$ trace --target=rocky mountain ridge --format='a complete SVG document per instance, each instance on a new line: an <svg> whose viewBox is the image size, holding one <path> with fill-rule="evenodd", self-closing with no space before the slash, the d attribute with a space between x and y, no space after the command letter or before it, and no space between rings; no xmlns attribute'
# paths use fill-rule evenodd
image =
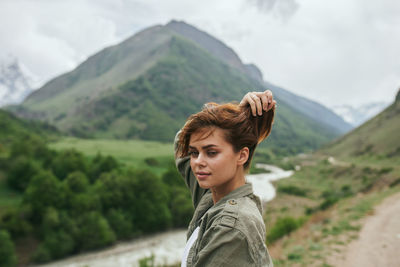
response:
<svg viewBox="0 0 400 267"><path fill-rule="evenodd" d="M12 59L12 61L7 61L0 63L0 107L11 104L18 104L22 102L33 90L30 82L30 78L24 73L17 59Z"/></svg>

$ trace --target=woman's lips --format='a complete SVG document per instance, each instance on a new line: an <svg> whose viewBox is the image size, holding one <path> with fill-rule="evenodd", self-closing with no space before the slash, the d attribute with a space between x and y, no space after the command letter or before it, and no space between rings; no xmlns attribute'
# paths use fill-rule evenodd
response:
<svg viewBox="0 0 400 267"><path fill-rule="evenodd" d="M210 176L211 173L205 172L196 172L196 175L197 179L202 180L203 180Z"/></svg>

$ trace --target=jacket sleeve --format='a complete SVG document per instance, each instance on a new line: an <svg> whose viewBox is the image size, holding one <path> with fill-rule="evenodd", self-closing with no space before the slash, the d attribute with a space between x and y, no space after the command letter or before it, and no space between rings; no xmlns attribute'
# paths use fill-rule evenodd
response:
<svg viewBox="0 0 400 267"><path fill-rule="evenodd" d="M176 166L178 170L184 179L184 180L186 184L190 190L193 204L195 209L196 208L202 197L207 191L207 189L204 189L200 187L192 171L190 164L190 158L189 156L181 158L179 158L175 156L175 160ZM176 136L174 142L174 149L176 153L177 147L177 142L180 131L176 134Z"/></svg>
<svg viewBox="0 0 400 267"><path fill-rule="evenodd" d="M199 267L202 266L216 266L236 267L250 266L248 267L257 266L269 266L267 265L261 265L261 263L256 263L256 259L254 258L254 254L250 249L248 242L244 234L237 229L221 225L218 225L208 230L203 237L199 245L200 250L193 266Z"/></svg>

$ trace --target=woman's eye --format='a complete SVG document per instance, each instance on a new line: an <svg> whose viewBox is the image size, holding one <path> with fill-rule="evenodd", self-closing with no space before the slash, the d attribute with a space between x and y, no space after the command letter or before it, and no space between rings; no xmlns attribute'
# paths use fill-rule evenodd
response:
<svg viewBox="0 0 400 267"><path fill-rule="evenodd" d="M194 151L190 151L189 154L190 157L197 157L198 156L198 152Z"/></svg>
<svg viewBox="0 0 400 267"><path fill-rule="evenodd" d="M217 151L208 151L207 154L212 157L212 156L216 156L217 155Z"/></svg>

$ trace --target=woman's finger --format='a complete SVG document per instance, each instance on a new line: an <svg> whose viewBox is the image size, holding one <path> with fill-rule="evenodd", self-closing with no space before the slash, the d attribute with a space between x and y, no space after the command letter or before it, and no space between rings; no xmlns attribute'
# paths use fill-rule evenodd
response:
<svg viewBox="0 0 400 267"><path fill-rule="evenodd" d="M255 116L258 114L256 113L257 109L256 104L251 95L252 94L248 94L245 98L246 98L247 103L250 105L253 117L254 116Z"/></svg>
<svg viewBox="0 0 400 267"><path fill-rule="evenodd" d="M256 112L260 117L262 114L263 110L261 100L259 96L258 97L256 93L252 93L254 94L251 94L252 100L255 102L256 106Z"/></svg>
<svg viewBox="0 0 400 267"><path fill-rule="evenodd" d="M271 91L269 90L267 90L263 93L267 96L268 100L267 111L269 110L273 107L272 102L273 104L273 95Z"/></svg>
<svg viewBox="0 0 400 267"><path fill-rule="evenodd" d="M263 93L260 97L262 102L263 110L266 111L268 110L268 99L267 95Z"/></svg>
<svg viewBox="0 0 400 267"><path fill-rule="evenodd" d="M246 93L243 98L240 102L239 105L242 106L247 106L245 105L249 104L249 99L251 99L250 94L252 93L248 92L250 93Z"/></svg>

